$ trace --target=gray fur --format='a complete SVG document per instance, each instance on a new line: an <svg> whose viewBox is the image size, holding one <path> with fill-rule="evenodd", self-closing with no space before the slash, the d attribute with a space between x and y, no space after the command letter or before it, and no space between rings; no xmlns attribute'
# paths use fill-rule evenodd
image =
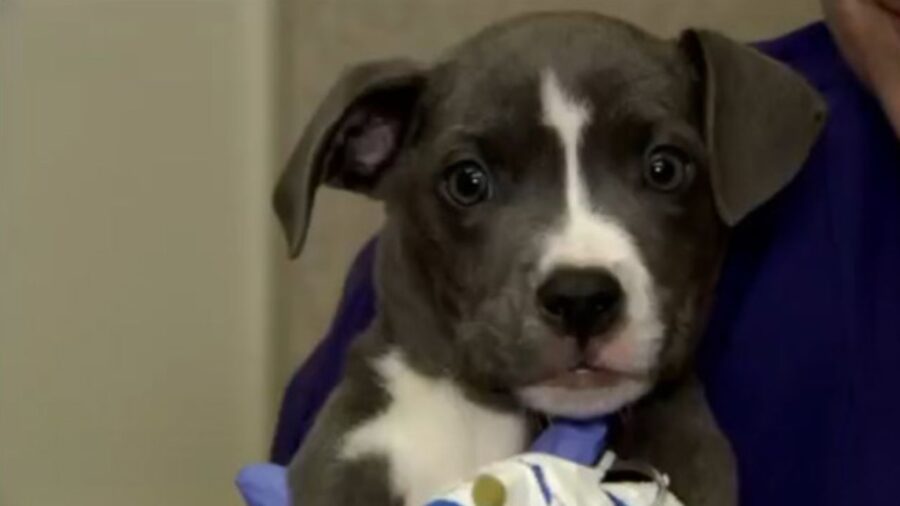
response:
<svg viewBox="0 0 900 506"><path fill-rule="evenodd" d="M728 445L717 429L690 371L690 359L705 319L727 236L727 228L773 195L792 179L818 132L824 113L819 99L800 78L756 52L709 32L688 32L681 44L660 40L619 21L592 14L540 14L501 23L463 43L429 69L404 61L376 62L349 73L326 100L297 149L276 191L276 205L295 255L303 244L315 187L322 182L359 191L385 202L388 218L381 235L376 268L378 319L358 343L341 385L329 401L292 468L296 504L340 506L402 504L388 484L386 463L376 457L348 463L335 458L343 435L388 407L391 399L370 363L388 348L397 347L420 374L453 379L478 403L503 411L518 409L513 390L545 376L554 367L547 350L567 345L541 319L534 303L539 232L550 228L564 204L559 140L542 124L538 82L542 70L551 66L568 89L589 99L594 111L580 152L593 203L622 223L633 236L653 277L666 331L665 347L655 377L662 389L636 405L617 444L624 455L645 458L672 474L674 491L693 506L725 506L736 503L735 469ZM443 169L460 158L474 158L493 169L497 190L492 200L471 209L452 208L435 191ZM694 179L685 191L672 195L657 194L641 186L640 176L647 147L660 142L676 143L696 161ZM751 83L739 81L750 72L757 78Z"/></svg>
<svg viewBox="0 0 900 506"><path fill-rule="evenodd" d="M381 355L385 351L386 343L382 340L377 321L366 334L360 337L349 353L344 372L344 379L331 395L322 410L323 416L318 417L311 431L314 437L309 437L292 462L290 470L293 504L320 506L376 504L388 506L402 506L404 501L388 488L388 467L384 457L372 454L351 462L339 459L340 444L344 436L358 424L376 415L388 407L391 399L377 374L372 368L370 358Z"/></svg>

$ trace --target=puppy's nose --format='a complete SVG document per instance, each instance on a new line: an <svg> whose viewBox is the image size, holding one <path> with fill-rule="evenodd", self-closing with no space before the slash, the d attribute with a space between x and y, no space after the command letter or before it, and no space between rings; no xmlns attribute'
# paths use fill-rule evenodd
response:
<svg viewBox="0 0 900 506"><path fill-rule="evenodd" d="M537 292L538 304L545 319L567 335L573 336L583 345L588 339L605 331L614 323L622 306L623 290L615 276L605 269L566 268L555 271L542 283Z"/></svg>

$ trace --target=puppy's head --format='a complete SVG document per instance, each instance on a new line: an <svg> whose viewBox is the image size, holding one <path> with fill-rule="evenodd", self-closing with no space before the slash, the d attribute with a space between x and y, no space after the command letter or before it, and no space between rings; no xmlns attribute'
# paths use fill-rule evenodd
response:
<svg viewBox="0 0 900 506"><path fill-rule="evenodd" d="M615 410L642 395L655 381L676 374L686 363L704 316L704 306L715 279L727 229L782 188L798 171L825 117L820 99L798 76L757 52L710 32L690 31L674 42L658 40L630 26L598 15L534 15L498 25L466 42L430 69L405 61L382 61L355 67L338 82L302 138L276 190L275 204L295 255L303 244L315 190L321 182L362 192L385 201L388 215L382 246L395 261L381 264L380 280L388 313L392 303L407 305L393 314L432 313L442 330L423 329L416 339L449 341L459 377L481 386L512 390L534 408L568 416L590 416Z"/></svg>

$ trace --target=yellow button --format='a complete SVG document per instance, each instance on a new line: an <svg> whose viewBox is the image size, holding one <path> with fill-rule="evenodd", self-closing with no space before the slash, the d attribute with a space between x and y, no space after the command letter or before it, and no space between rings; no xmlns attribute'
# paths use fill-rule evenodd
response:
<svg viewBox="0 0 900 506"><path fill-rule="evenodd" d="M478 477L473 486L472 495L474 502L476 506L504 506L506 498L506 492L505 487L502 482L493 476L489 475L483 475Z"/></svg>

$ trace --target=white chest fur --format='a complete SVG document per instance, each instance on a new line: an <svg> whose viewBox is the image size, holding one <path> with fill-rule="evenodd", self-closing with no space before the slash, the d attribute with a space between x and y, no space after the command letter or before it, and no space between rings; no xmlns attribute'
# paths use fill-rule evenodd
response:
<svg viewBox="0 0 900 506"><path fill-rule="evenodd" d="M469 477L480 467L524 451L527 434L525 419L521 416L487 409L468 400L454 383L448 380L427 378L411 369L399 353L392 352L379 359L377 367L393 400L385 412L349 433L342 448L342 457L349 458L370 454L386 455L390 466L391 480L395 491L404 496L406 506L418 506L447 487Z"/></svg>

